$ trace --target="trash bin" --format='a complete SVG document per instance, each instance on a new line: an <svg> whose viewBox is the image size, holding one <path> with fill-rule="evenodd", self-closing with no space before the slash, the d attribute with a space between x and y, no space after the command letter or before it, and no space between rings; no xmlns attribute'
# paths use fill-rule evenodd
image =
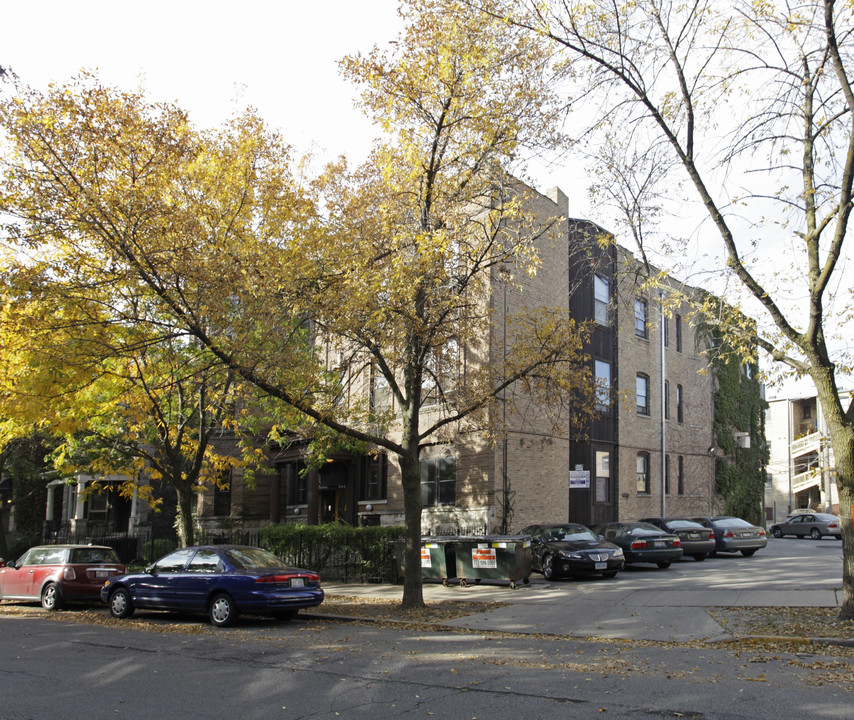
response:
<svg viewBox="0 0 854 720"><path fill-rule="evenodd" d="M456 577L455 542L456 538L450 537L422 537L421 551L420 555L421 563L422 579L441 579L444 585L449 585L448 580ZM398 577L402 579L405 565L404 558L404 543L400 542L397 547L397 553L399 566Z"/></svg>
<svg viewBox="0 0 854 720"><path fill-rule="evenodd" d="M456 538L456 574L461 586L467 585L468 581L496 580L509 581L511 589L516 589L518 581L528 584L531 571L531 540L529 536L494 536L463 538Z"/></svg>

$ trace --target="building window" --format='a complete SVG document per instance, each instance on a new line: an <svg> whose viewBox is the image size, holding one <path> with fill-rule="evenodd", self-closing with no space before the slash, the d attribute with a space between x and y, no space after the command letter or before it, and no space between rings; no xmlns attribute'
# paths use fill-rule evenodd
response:
<svg viewBox="0 0 854 720"><path fill-rule="evenodd" d="M684 473L684 456L678 456L677 463L677 492L680 496L685 494Z"/></svg>
<svg viewBox="0 0 854 720"><path fill-rule="evenodd" d="M646 301L641 299L636 299L635 304L635 328L636 336L642 338L648 338L648 306Z"/></svg>
<svg viewBox="0 0 854 720"><path fill-rule="evenodd" d="M661 320L664 346L669 348L669 327L668 318L664 314L662 309Z"/></svg>
<svg viewBox="0 0 854 720"><path fill-rule="evenodd" d="M670 476L670 456L665 454L664 473L664 489L665 495L671 495Z"/></svg>
<svg viewBox="0 0 854 720"><path fill-rule="evenodd" d="M598 360L594 360L596 383L596 410L600 412L608 412L610 408L611 370L610 363Z"/></svg>
<svg viewBox="0 0 854 720"><path fill-rule="evenodd" d="M803 419L811 419L811 406L807 405L803 406Z"/></svg>
<svg viewBox="0 0 854 720"><path fill-rule="evenodd" d="M224 471L218 483L215 484L213 490L213 515L217 517L222 517L230 515L231 511L231 492L232 480L231 469Z"/></svg>
<svg viewBox="0 0 854 720"><path fill-rule="evenodd" d="M420 470L422 507L429 507L437 505L453 505L455 501L456 475L456 462L454 456L425 459L419 462Z"/></svg>
<svg viewBox="0 0 854 720"><path fill-rule="evenodd" d="M606 451L596 451L595 456L595 489L594 502L599 503L607 503L610 499L610 452Z"/></svg>
<svg viewBox="0 0 854 720"><path fill-rule="evenodd" d="M390 403L390 393L388 381L378 368L372 366L370 382L370 397L372 410L384 410L388 408Z"/></svg>
<svg viewBox="0 0 854 720"><path fill-rule="evenodd" d="M387 493L387 478L388 458L386 453L380 453L375 457L367 457L365 463L365 468L360 489L360 500L379 500L386 499Z"/></svg>
<svg viewBox="0 0 854 720"><path fill-rule="evenodd" d="M287 488L288 505L307 505L308 475L302 463L292 462L288 462L279 466L279 474L282 487Z"/></svg>
<svg viewBox="0 0 854 720"><path fill-rule="evenodd" d="M636 481L638 494L646 495L650 495L650 458L649 454L645 452L637 453L636 466L637 477Z"/></svg>
<svg viewBox="0 0 854 720"><path fill-rule="evenodd" d="M645 415L650 415L649 392L649 379L646 375L638 374L636 381L637 409L638 414Z"/></svg>
<svg viewBox="0 0 854 720"><path fill-rule="evenodd" d="M670 420L669 405L669 381L665 381L664 386L664 416L666 420Z"/></svg>
<svg viewBox="0 0 854 720"><path fill-rule="evenodd" d="M680 315L675 315L675 333L676 351L682 353L682 319Z"/></svg>
<svg viewBox="0 0 854 720"><path fill-rule="evenodd" d="M594 318L596 323L602 325L606 326L610 325L609 309L610 299L610 281L607 279L594 274Z"/></svg>
<svg viewBox="0 0 854 720"><path fill-rule="evenodd" d="M676 388L676 398L677 420L678 423L683 423L684 395L682 384L678 384Z"/></svg>

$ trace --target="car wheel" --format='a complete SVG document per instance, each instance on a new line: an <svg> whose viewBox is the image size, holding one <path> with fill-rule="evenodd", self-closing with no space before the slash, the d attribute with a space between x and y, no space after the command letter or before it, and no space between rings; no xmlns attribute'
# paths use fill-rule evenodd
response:
<svg viewBox="0 0 854 720"><path fill-rule="evenodd" d="M772 535L776 538L782 538L783 534L782 530L778 527L772 527L771 530Z"/></svg>
<svg viewBox="0 0 854 720"><path fill-rule="evenodd" d="M54 611L60 609L62 606L62 599L60 589L56 583L48 583L42 591L40 600L43 608L48 611Z"/></svg>
<svg viewBox="0 0 854 720"><path fill-rule="evenodd" d="M692 555L693 559L698 562L704 561L706 559L707 555L706 553L700 553Z"/></svg>
<svg viewBox="0 0 854 720"><path fill-rule="evenodd" d="M757 549L750 549L748 550L742 550L741 552L743 556L748 557L749 557L755 554L756 550Z"/></svg>
<svg viewBox="0 0 854 720"><path fill-rule="evenodd" d="M660 562L656 563L658 567L662 569L666 569L670 567L671 563L672 562Z"/></svg>
<svg viewBox="0 0 854 720"><path fill-rule="evenodd" d="M231 596L225 593L221 593L213 597L209 606L209 618L212 625L219 627L229 627L236 623L238 615L238 610Z"/></svg>
<svg viewBox="0 0 854 720"><path fill-rule="evenodd" d="M134 613L134 609L129 592L125 587L118 587L110 593L108 602L110 614L114 617L121 619L129 617Z"/></svg>
<svg viewBox="0 0 854 720"><path fill-rule="evenodd" d="M602 573L602 577L610 579L615 577L617 575L617 571L608 571Z"/></svg>
<svg viewBox="0 0 854 720"><path fill-rule="evenodd" d="M542 560L542 571L543 575L546 580L555 580L555 573L553 561L553 556L549 555L545 555Z"/></svg>
<svg viewBox="0 0 854 720"><path fill-rule="evenodd" d="M820 540L822 536L820 531L819 529L815 527L811 529L810 533L810 537L815 540Z"/></svg>

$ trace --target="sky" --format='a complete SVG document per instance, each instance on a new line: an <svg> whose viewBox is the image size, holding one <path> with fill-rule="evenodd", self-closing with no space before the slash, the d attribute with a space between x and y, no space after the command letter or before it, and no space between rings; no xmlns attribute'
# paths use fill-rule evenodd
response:
<svg viewBox="0 0 854 720"><path fill-rule="evenodd" d="M344 152L362 160L375 133L369 121L353 106L357 88L340 77L336 62L345 55L388 43L400 27L396 0L316 0L312 2L248 0L227 3L186 0L133 2L94 0L31 0L4 4L0 34L0 65L12 68L24 83L42 89L50 82L65 83L82 69L94 70L104 83L129 91L142 87L150 99L174 102L188 111L199 128L214 128L250 104L300 152L313 150L333 158Z"/></svg>

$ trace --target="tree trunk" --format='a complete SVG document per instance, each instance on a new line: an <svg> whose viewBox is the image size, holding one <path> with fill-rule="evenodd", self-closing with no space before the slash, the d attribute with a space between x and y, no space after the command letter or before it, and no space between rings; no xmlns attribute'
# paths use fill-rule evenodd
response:
<svg viewBox="0 0 854 720"><path fill-rule="evenodd" d="M421 499L420 476L417 444L413 443L414 447L404 447L405 454L400 456L401 473L404 502L405 533L403 607L410 608L424 607L421 562L421 514L422 510Z"/></svg>
<svg viewBox="0 0 854 720"><path fill-rule="evenodd" d="M822 413L827 426L833 451L840 505L840 522L842 533L843 562L841 619L854 619L854 526L852 515L852 498L854 498L854 424L842 406L832 369L818 368L817 363L813 363L812 377L816 387L817 395L822 407Z"/></svg>
<svg viewBox="0 0 854 720"><path fill-rule="evenodd" d="M184 482L175 482L175 486L177 494L177 516L179 545L182 547L187 547L195 544L194 533L194 527L192 507L194 498L192 487Z"/></svg>
<svg viewBox="0 0 854 720"><path fill-rule="evenodd" d="M834 456L834 464L837 475L837 489L839 494L840 508L839 512L842 535L843 559L841 619L854 619L854 524L852 516L852 487L854 487L854 427L847 423L835 428L828 422Z"/></svg>

